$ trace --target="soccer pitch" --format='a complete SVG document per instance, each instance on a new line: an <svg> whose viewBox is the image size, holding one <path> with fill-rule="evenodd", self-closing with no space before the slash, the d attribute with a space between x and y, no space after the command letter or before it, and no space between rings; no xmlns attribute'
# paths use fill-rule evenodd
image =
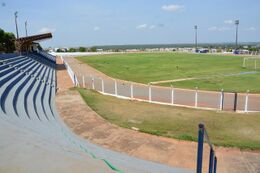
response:
<svg viewBox="0 0 260 173"><path fill-rule="evenodd" d="M181 79L196 78L192 80L188 80L173 82L158 83L157 85L170 86L193 89L197 87L204 90L213 90L218 91L222 89L229 91L246 92L246 90L250 90L252 92L259 93L260 91L259 85L260 81L260 73L247 74L245 73L255 71L252 69L244 68L242 67L243 61L243 56L222 55L202 54L176 53L140 53L118 54L104 55L84 57L79 57L76 59L88 64L111 77L124 80L147 84L148 83L153 82L175 80Z"/></svg>

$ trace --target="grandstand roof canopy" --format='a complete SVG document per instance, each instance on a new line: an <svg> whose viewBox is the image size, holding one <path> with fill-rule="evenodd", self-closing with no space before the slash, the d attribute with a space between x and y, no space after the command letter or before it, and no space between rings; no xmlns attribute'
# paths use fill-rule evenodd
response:
<svg viewBox="0 0 260 173"><path fill-rule="evenodd" d="M43 40L52 38L52 34L50 33L45 33L47 34L42 34L25 37L22 37L15 40L16 50L20 52L23 51L27 51L30 45L35 41L41 41Z"/></svg>

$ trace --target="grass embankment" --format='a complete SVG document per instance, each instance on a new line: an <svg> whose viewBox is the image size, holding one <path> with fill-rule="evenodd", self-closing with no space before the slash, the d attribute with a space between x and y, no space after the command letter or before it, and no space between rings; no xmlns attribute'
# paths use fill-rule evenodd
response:
<svg viewBox="0 0 260 173"><path fill-rule="evenodd" d="M247 149L260 150L260 113L250 114L242 114L199 110L184 108L174 107L152 104L141 102L118 99L110 96L105 96L90 90L78 89L83 98L88 105L101 116L108 121L119 126L126 128L136 127L140 129L140 131L160 136L163 136L182 140L197 141L197 135L198 125L201 121L205 124L210 137L214 144L220 146L237 147L243 149Z"/></svg>
<svg viewBox="0 0 260 173"><path fill-rule="evenodd" d="M103 55L83 57L78 57L77 59L90 65L100 71L114 78L137 82L146 84L150 82L169 80L188 78L201 78L211 76L220 76L217 78L215 77L206 79L178 82L174 83L173 86L193 89L197 86L202 89L209 90L221 90L222 88L226 91L246 92L246 90L250 90L253 92L260 92L259 84L260 82L260 74L243 75L239 76L225 77L221 75L231 74L249 71L254 71L251 69L242 68L243 57L239 56L218 55L206 54L171 53L137 53L135 54L123 54ZM173 83L166 83L162 86L169 86Z"/></svg>

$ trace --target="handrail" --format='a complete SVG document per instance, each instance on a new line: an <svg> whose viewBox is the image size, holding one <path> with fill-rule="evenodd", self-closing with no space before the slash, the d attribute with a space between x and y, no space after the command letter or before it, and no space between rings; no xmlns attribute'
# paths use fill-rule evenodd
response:
<svg viewBox="0 0 260 173"><path fill-rule="evenodd" d="M208 144L210 148L209 164L209 168L208 172L211 173L216 173L217 167L217 159L216 154L214 149L214 145L211 142L209 138L208 134L204 125L205 124L201 124L203 123L199 124L198 138L198 142L197 159L197 168L196 172L198 173L202 173L203 155L203 151L204 139L205 137L205 140Z"/></svg>
<svg viewBox="0 0 260 173"><path fill-rule="evenodd" d="M43 51L42 51L37 52L41 55L54 62L56 62L56 57L47 53Z"/></svg>
<svg viewBox="0 0 260 173"><path fill-rule="evenodd" d="M77 77L66 61L64 60L62 56L60 56L60 57L62 61L62 62L67 70L68 73L74 85L75 86L79 86L79 83Z"/></svg>

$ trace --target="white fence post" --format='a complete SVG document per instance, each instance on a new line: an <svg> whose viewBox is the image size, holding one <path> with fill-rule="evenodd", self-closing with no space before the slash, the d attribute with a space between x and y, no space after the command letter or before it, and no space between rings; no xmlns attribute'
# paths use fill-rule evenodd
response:
<svg viewBox="0 0 260 173"><path fill-rule="evenodd" d="M224 90L222 88L220 95L220 100L219 109L222 110L223 110L223 104L224 94Z"/></svg>
<svg viewBox="0 0 260 173"><path fill-rule="evenodd" d="M195 96L195 106L197 109L198 105L198 87L196 87Z"/></svg>
<svg viewBox="0 0 260 173"><path fill-rule="evenodd" d="M152 95L151 86L149 82L149 102L153 101L152 100Z"/></svg>
<svg viewBox="0 0 260 173"><path fill-rule="evenodd" d="M104 93L104 81L101 77L101 81L102 93Z"/></svg>
<svg viewBox="0 0 260 173"><path fill-rule="evenodd" d="M247 90L247 93L245 99L245 105L244 112L246 112L247 114L248 110L248 106L249 92L251 91Z"/></svg>
<svg viewBox="0 0 260 173"><path fill-rule="evenodd" d="M133 84L131 83L130 88L130 92L131 98L133 101Z"/></svg>
<svg viewBox="0 0 260 173"><path fill-rule="evenodd" d="M114 85L115 89L114 87L115 93L116 97L118 95L117 86L117 82L118 81L114 80Z"/></svg>
<svg viewBox="0 0 260 173"><path fill-rule="evenodd" d="M82 79L82 84L83 88L86 88L85 82L85 78L83 74Z"/></svg>
<svg viewBox="0 0 260 173"><path fill-rule="evenodd" d="M175 91L172 85L171 86L171 90L172 88L171 93L171 104L174 105L174 101L175 97L174 98Z"/></svg>
<svg viewBox="0 0 260 173"><path fill-rule="evenodd" d="M91 79L92 83L92 89L95 90L94 78L93 75Z"/></svg>

